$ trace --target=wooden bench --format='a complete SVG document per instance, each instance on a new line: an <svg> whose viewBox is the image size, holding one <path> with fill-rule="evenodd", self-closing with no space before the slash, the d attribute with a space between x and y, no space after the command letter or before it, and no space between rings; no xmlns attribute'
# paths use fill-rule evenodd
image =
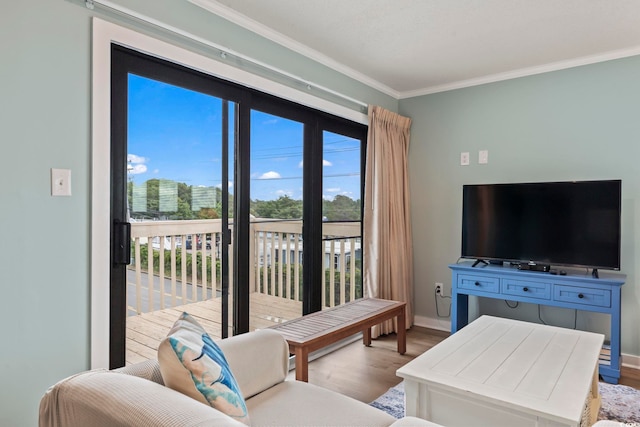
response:
<svg viewBox="0 0 640 427"><path fill-rule="evenodd" d="M339 341L357 333L363 332L363 343L367 346L371 346L371 327L379 324L384 321L397 317L397 349L400 354L406 353L406 329L405 302L401 302L370 298L364 298L326 310L310 314L270 327L282 334L288 343L290 353L295 355L296 365L296 380L308 382L308 357L309 353Z"/></svg>

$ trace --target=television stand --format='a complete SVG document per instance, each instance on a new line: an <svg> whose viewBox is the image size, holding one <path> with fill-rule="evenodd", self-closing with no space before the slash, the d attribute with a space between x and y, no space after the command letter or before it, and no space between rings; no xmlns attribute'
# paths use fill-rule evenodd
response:
<svg viewBox="0 0 640 427"><path fill-rule="evenodd" d="M605 382L617 383L620 376L621 351L620 344L621 314L621 288L627 277L621 274L601 273L597 279L588 273L568 272L564 275L519 269L507 265L501 266L488 265L482 268L473 268L471 261L448 265L452 272L451 293L451 330L452 334L466 326L469 320L469 296L497 299L608 314L610 318L610 360L602 360L598 369Z"/></svg>

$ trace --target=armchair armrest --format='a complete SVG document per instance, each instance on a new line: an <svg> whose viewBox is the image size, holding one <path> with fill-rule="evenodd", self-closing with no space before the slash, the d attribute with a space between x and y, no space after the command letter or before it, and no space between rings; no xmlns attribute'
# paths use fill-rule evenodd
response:
<svg viewBox="0 0 640 427"><path fill-rule="evenodd" d="M231 337L217 342L223 352L236 379L245 399L249 398L285 380L288 372L289 349L285 339L276 331L265 329L251 332Z"/></svg>
<svg viewBox="0 0 640 427"><path fill-rule="evenodd" d="M165 427L230 426L246 427L245 425L212 408L178 392L148 380L127 374L101 370L99 371L88 371L62 380L47 390L40 403L39 414L39 427L82 427L86 426L107 427L121 427L128 426L151 427L161 426Z"/></svg>

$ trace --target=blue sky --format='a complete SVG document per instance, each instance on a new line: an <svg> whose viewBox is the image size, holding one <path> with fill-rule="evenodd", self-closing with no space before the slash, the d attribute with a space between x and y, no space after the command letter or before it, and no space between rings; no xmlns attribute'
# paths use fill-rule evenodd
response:
<svg viewBox="0 0 640 427"><path fill-rule="evenodd" d="M221 185L221 113L222 101L218 98L130 74L129 81L129 104L128 155L130 178L138 185L152 178L167 179L185 183L190 185L211 187ZM284 195L297 199L302 198L302 147L303 125L286 119L253 110L252 114L251 193L251 199L272 200ZM323 198L330 199L340 194L355 199L360 198L360 154L359 141L335 134L324 132L324 163ZM233 182L229 188L233 193Z"/></svg>

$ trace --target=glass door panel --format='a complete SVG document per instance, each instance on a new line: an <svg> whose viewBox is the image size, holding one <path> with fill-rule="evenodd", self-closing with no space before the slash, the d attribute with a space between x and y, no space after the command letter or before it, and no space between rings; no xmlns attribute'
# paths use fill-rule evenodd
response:
<svg viewBox="0 0 640 427"><path fill-rule="evenodd" d="M361 220L362 216L361 173L361 140L328 131L323 131L323 138L323 230L322 234L323 256L323 308L333 307L362 297L362 257Z"/></svg>
<svg viewBox="0 0 640 427"><path fill-rule="evenodd" d="M228 158L229 148L233 154L235 110L234 104L210 95L130 73L128 79L127 150L127 205L131 226L131 263L127 269L127 364L148 356L153 350L154 327L167 333L177 310L193 313L214 338L228 335L229 304L225 299L229 274L228 243L231 234L227 232L232 195L228 177L234 172Z"/></svg>
<svg viewBox="0 0 640 427"><path fill-rule="evenodd" d="M250 223L250 255L253 265L250 276L250 329L264 328L302 315L302 270L303 240L302 236L303 216L303 172L304 124L260 111L251 110L250 199L251 210Z"/></svg>

